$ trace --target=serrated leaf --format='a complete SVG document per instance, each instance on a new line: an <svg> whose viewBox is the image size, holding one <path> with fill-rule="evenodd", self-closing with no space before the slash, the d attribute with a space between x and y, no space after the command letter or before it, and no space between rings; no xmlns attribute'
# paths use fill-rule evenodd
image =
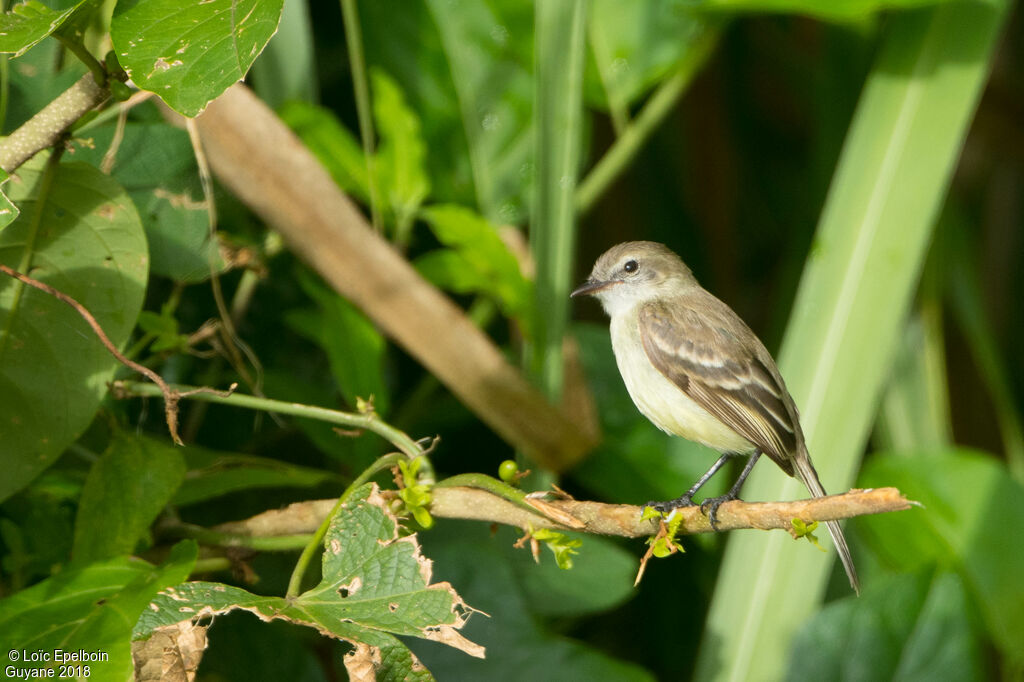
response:
<svg viewBox="0 0 1024 682"><path fill-rule="evenodd" d="M131 680L132 664L130 649L131 632L140 615L160 589L179 583L188 576L197 557L197 545L192 541L182 541L176 545L165 563L156 567L142 560L122 557L76 569L68 569L0 602L0 640L8 647L28 650L101 651L109 655L109 660L91 666L89 680Z"/></svg>
<svg viewBox="0 0 1024 682"><path fill-rule="evenodd" d="M485 294L495 299L505 314L516 319L528 329L531 317L528 313L532 304L532 285L522 273L518 261L500 237L491 223L471 210L458 205L435 205L423 210L422 214L437 238L456 255L443 256L434 251L417 260L417 266L424 274L463 292L474 291Z"/></svg>
<svg viewBox="0 0 1024 682"><path fill-rule="evenodd" d="M111 24L111 38L120 63L135 84L160 96L168 105L185 116L196 116L213 99L243 77L276 30L283 9L283 0L209 0L197 3L183 3L178 0L123 0L117 3Z"/></svg>
<svg viewBox="0 0 1024 682"><path fill-rule="evenodd" d="M264 620L281 619L315 628L324 635L379 647L398 643L389 633L419 637L444 643L481 658L484 650L458 634L468 617L469 609L448 583L431 583L431 562L422 556L415 535L400 537L397 519L388 511L376 485L367 485L356 491L332 521L325 539L321 583L293 600L255 595L241 589L215 583L185 582L159 595L137 624L134 639L145 639L160 627L171 625L185 618L224 613L238 609L248 610Z"/></svg>
<svg viewBox="0 0 1024 682"><path fill-rule="evenodd" d="M11 10L0 15L0 53L13 53L14 57L20 56L51 34L55 32L81 8L91 4L91 0L84 0L62 11L53 10L37 0L29 0L14 6Z"/></svg>
<svg viewBox="0 0 1024 682"><path fill-rule="evenodd" d="M61 164L48 194L37 230L33 226L44 154L24 165L6 186L10 197L20 205L22 215L0 233L0 261L66 293L88 309L116 346L126 342L141 307L148 270L147 244L136 210L123 189L114 180L83 164ZM6 466L0 485L0 501L18 490L49 465L90 424L118 364L77 312L52 296L5 277L0 282L0 459Z"/></svg>
<svg viewBox="0 0 1024 682"><path fill-rule="evenodd" d="M75 538L72 555L76 561L86 563L135 552L137 544L146 534L150 525L174 494L185 476L185 464L182 456L176 447L150 438L117 432L106 451L92 466L83 489L75 526Z"/></svg>

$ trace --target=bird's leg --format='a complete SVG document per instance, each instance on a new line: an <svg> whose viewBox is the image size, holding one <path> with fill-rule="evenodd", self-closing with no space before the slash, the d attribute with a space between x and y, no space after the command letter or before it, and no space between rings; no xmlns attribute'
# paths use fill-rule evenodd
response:
<svg viewBox="0 0 1024 682"><path fill-rule="evenodd" d="M673 509L682 507L693 506L692 497L711 477L721 469L730 457L734 456L735 453L724 453L695 483L686 493L676 499L662 502L647 502L644 506L653 508L663 513L667 513Z"/></svg>
<svg viewBox="0 0 1024 682"><path fill-rule="evenodd" d="M710 498L703 500L700 506L702 513L707 515L713 529L717 531L717 510L724 502L737 499L742 486L761 454L761 450L758 449L753 452L737 480L727 493L721 496Z"/></svg>

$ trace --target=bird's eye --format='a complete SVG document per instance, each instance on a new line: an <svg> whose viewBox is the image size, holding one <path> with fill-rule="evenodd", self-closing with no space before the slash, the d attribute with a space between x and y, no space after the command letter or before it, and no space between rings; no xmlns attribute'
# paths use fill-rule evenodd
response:
<svg viewBox="0 0 1024 682"><path fill-rule="evenodd" d="M623 269L628 273L632 273L638 271L638 263L634 260L629 260L624 264Z"/></svg>

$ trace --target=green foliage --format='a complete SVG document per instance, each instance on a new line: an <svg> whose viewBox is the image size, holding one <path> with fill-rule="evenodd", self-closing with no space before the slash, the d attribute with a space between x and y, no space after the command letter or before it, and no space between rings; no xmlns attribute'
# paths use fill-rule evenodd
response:
<svg viewBox="0 0 1024 682"><path fill-rule="evenodd" d="M185 462L177 448L154 440L117 433L106 451L93 465L83 487L75 524L75 536L72 555L78 563L89 563L135 552L137 544L145 537L151 524L174 495L185 476Z"/></svg>
<svg viewBox="0 0 1024 682"><path fill-rule="evenodd" d="M833 680L916 680L939 679L974 680L991 679L986 672L977 622L970 597L962 581L956 574L926 571L886 577L865 591L860 598L850 597L831 603L804 625L795 638L786 680L828 679Z"/></svg>
<svg viewBox="0 0 1024 682"><path fill-rule="evenodd" d="M121 186L91 166L77 163L46 166L43 158L18 170L19 183L9 183L9 194L22 210L19 218L0 233L0 261L64 292L89 309L115 346L123 344L130 335L140 309L148 271L147 245L136 209ZM79 314L68 305L36 289L8 279L0 289L0 411L5 415L0 425L0 456L7 469L0 485L0 500L7 498L50 465L89 425L118 365Z"/></svg>
<svg viewBox="0 0 1024 682"><path fill-rule="evenodd" d="M122 680L131 677L133 669L130 648L131 633L140 615L150 609L150 603L159 591L183 581L196 561L197 547L192 541L183 541L175 546L163 564L156 566L134 558L120 557L67 570L0 602L0 639L11 648L52 652L56 650L102 652L109 656L109 661L92 664L89 679ZM55 670L57 664L52 659L46 666Z"/></svg>
<svg viewBox="0 0 1024 682"><path fill-rule="evenodd" d="M1024 589L1018 579L1024 569L1024 545L1008 541L1007 533L1024 522L1024 487L1008 476L1005 468L984 455L967 451L938 453L925 451L905 456L876 457L865 466L860 482L867 486L877 485L882 481L897 486L911 499L919 501L923 507L906 514L866 518L861 521L878 554L891 567L906 571L937 563L960 572L989 632L1008 658L1018 665L1024 664L1018 643L1024 639Z"/></svg>
<svg viewBox="0 0 1024 682"><path fill-rule="evenodd" d="M332 521L325 539L321 583L292 600L260 596L226 585L203 582L188 582L177 585L154 600L153 607L139 621L134 633L134 639L146 639L162 626L172 625L180 620L184 606L192 613L221 614L237 609L252 611L264 619L282 619L312 627L327 635L348 641L393 650L404 648L391 634L420 637L445 643L476 655L482 655L482 649L457 634L468 616L468 609L449 584L431 583L430 563L421 554L415 535L400 537L398 521L387 511L375 487L367 485L354 492Z"/></svg>
<svg viewBox="0 0 1024 682"><path fill-rule="evenodd" d="M82 132L78 138L75 158L100 167L102 163L112 161L111 174L128 192L142 219L151 253L151 269L153 273L191 284L208 279L212 268L219 272L226 268L215 241L210 238L209 208L202 194L193 149L186 132L161 123L151 122L132 122L119 131L111 124ZM110 161L106 161L107 154L112 154Z"/></svg>
<svg viewBox="0 0 1024 682"><path fill-rule="evenodd" d="M183 5L175 0L121 0L116 5L110 28L110 35L120 63L135 84L159 95L170 106L186 116L194 116L202 111L207 103L244 76L275 31L282 12L283 0L213 0L195 5Z"/></svg>
<svg viewBox="0 0 1024 682"><path fill-rule="evenodd" d="M78 314L58 300L0 274L0 641L17 649L103 650L112 656L89 679L125 679L133 673L129 641L193 613L255 612L215 618L200 678L340 680L363 664L381 680L490 679L749 679L1016 679L1023 670L1024 556L1013 530L1023 525L1020 323L1010 286L1019 265L1012 137L992 128L1020 108L1004 74L1015 72L1017 31L1008 32L999 81L951 192L949 184L1009 3L930 0L552 0L385 0L358 3L367 66L344 63L355 30L342 24L337 5L283 1L28 0L0 16L0 70L0 121L5 135L39 112L88 70L126 68L133 78L62 137L60 162L40 158L0 177L0 262L69 294L89 310L117 346L170 381L222 388L238 380L252 409L290 401L275 417L182 397L177 407L187 448L169 446L159 398L120 400L108 382L127 377ZM874 432L860 486L898 485L921 508L846 522L866 590L855 600L838 576L825 591L829 558L779 533L740 533L703 535L687 539L687 555L652 564L634 589L641 542L535 529L527 538L549 546L554 562L514 547L519 529L452 520L431 511L440 485L471 485L522 505L523 486L551 480L577 497L632 503L675 498L706 469L714 453L660 432L638 413L624 389L598 307L572 304L582 319L565 344L570 288L608 245L629 239L664 240L775 349L794 307L779 364L799 404L815 463L832 493L849 483ZM248 80L367 214L372 181L382 237L456 301L505 353L558 395L564 352L579 359L566 365L566 411L582 420L593 397L603 442L560 479L521 459L376 325L307 270L223 184L204 194L190 135L129 93L149 89L180 112L194 115L253 67ZM281 549L311 545L309 511L356 489L327 530L320 583L300 595L308 564ZM757 466L745 499L791 499L804 493L767 464ZM681 551L675 517L650 551L657 556ZM353 122L372 115L368 160ZM724 471L702 492L715 496L730 482ZM795 533L814 541L815 524L793 523ZM463 599L491 615L470 620ZM368 80L369 92L351 96L354 80ZM991 453L957 449L955 443L978 443ZM211 335L225 306L233 319ZM360 483L390 482L383 496ZM471 472L497 469L504 483Z"/></svg>
<svg viewBox="0 0 1024 682"><path fill-rule="evenodd" d="M94 0L83 0L60 11L53 9L36 0L29 0L15 5L11 10L0 15L0 53L12 53L16 57L20 56L36 45L48 36L58 31L78 12L84 9L91 9L95 4Z"/></svg>

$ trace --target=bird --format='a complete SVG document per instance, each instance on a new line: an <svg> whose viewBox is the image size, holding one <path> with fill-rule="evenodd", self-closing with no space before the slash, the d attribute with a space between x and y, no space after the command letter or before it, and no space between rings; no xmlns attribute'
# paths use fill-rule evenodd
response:
<svg viewBox="0 0 1024 682"><path fill-rule="evenodd" d="M674 500L646 504L662 512L693 505L693 495L733 457L749 456L740 476L726 494L704 500L700 506L715 529L719 505L738 498L741 487L762 453L776 463L786 474L797 477L815 498L827 494L811 461L795 403L772 356L755 334L728 305L703 288L679 256L664 245L653 241L631 241L614 245L598 258L588 279L569 295L596 297L610 318L610 334L617 365L628 392L639 411L663 432L691 440L718 451L721 456L683 495ZM837 521L827 521L828 528L852 588L859 594L859 580L844 533Z"/></svg>

